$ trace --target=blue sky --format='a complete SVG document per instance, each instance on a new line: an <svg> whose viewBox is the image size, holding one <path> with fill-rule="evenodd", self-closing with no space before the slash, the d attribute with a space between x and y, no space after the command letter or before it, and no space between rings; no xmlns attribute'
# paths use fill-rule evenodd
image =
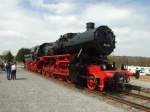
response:
<svg viewBox="0 0 150 112"><path fill-rule="evenodd" d="M52 42L58 39L60 35L69 32L80 32L85 31L85 23L90 21L95 22L96 26L105 25L109 26L114 32L116 36L116 48L112 55L120 55L139 56L143 56L150 57L149 42L150 44L150 24L149 20L150 16L150 0L52 0L0 0L0 44L0 53L6 50L11 50L15 55L20 47L32 47L35 45L40 44L44 42Z"/></svg>

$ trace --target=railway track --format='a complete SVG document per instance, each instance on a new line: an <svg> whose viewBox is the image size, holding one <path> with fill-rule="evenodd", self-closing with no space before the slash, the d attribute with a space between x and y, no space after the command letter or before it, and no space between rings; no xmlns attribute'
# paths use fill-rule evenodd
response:
<svg viewBox="0 0 150 112"><path fill-rule="evenodd" d="M145 105L135 103L124 99L116 96L111 95L107 93L103 93L103 96L109 99L119 102L123 104L125 104L131 107L141 110L145 112L150 112L150 107L144 106ZM136 94L136 96L135 94L131 93L128 93L128 95L133 95L131 96L135 95L134 97L137 97L145 100L149 100L150 101L148 96L148 99L146 99L147 97L140 95Z"/></svg>
<svg viewBox="0 0 150 112"><path fill-rule="evenodd" d="M107 99L108 99L119 102L119 103L124 104L136 109L146 112L150 112L150 107L144 106L144 105L129 101L130 100L127 100L115 95L110 95L112 94L105 92L101 92L103 93L100 93L101 96ZM139 98L143 100L150 101L150 97L145 96L133 93L126 92L124 93L120 93L122 94L132 96L136 98ZM98 91L91 91L87 89L85 89L87 92L95 94L99 94L99 93Z"/></svg>
<svg viewBox="0 0 150 112"><path fill-rule="evenodd" d="M86 88L85 91L87 91L89 93L98 94L107 99L108 99L119 102L119 103L124 104L136 109L146 112L150 112L150 107L144 106L143 104L139 104L128 100L126 99L120 98L122 97L115 95L110 94L112 93L106 92L92 91L91 91ZM119 95L123 95L130 96L136 99L136 98L144 100L150 102L150 97L134 93L130 92L120 92Z"/></svg>
<svg viewBox="0 0 150 112"><path fill-rule="evenodd" d="M150 101L150 97L139 94L130 92L124 92L123 94L131 96L145 100L146 100Z"/></svg>
<svg viewBox="0 0 150 112"><path fill-rule="evenodd" d="M144 106L145 105L135 103L124 99L118 96L116 96L112 95L107 92L92 91L91 91L86 88L85 91L85 92L90 93L91 93L97 96L98 95L99 95L107 99L108 99L119 102L119 103L127 105L136 109L142 110L142 111L146 112L150 112L150 107ZM139 94L128 92L123 92L119 94L122 94L135 97L136 98L141 98L139 99L150 101L150 97L141 95ZM72 87L70 88L74 87L73 84L69 84L68 86L67 82L57 80L53 79L56 80L53 82L57 82L61 84L62 83L64 84L62 85L67 85L67 87ZM48 78L43 77L46 79ZM39 76L41 76L40 74Z"/></svg>
<svg viewBox="0 0 150 112"><path fill-rule="evenodd" d="M126 84L126 88L129 90L134 90L140 92L142 92L150 94L150 89L137 86L129 84Z"/></svg>

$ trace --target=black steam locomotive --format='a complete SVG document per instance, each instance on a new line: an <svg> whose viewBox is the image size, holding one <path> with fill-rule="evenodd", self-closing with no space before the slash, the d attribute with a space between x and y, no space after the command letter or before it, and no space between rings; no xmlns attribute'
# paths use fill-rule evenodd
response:
<svg viewBox="0 0 150 112"><path fill-rule="evenodd" d="M81 33L67 33L63 35L61 35L59 39L55 42L51 43L44 43L41 45L31 48L31 53L27 55L25 55L25 60L27 60L25 63L27 68L31 70L32 71L41 71L41 73L48 74L48 76L66 77L68 81L68 78L72 83L73 81L76 85L85 86L87 83L87 87L92 90L98 87L102 90L104 89L104 85L111 82L115 83L122 82L122 83L127 82L127 78L131 76L135 76L135 74L128 71L118 71L113 68L115 66L110 65L108 61L107 56L112 53L115 48L115 36L112 30L107 26L100 26L96 28L95 27L94 23L90 22L88 22L86 27L86 31ZM50 60L51 63L53 59L53 63L48 64ZM115 85L113 84L108 84L111 85Z"/></svg>

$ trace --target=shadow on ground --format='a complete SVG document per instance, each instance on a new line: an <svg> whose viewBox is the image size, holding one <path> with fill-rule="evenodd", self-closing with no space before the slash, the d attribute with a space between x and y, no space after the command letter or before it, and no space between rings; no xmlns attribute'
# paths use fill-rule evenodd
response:
<svg viewBox="0 0 150 112"><path fill-rule="evenodd" d="M16 80L26 80L28 78L16 78Z"/></svg>

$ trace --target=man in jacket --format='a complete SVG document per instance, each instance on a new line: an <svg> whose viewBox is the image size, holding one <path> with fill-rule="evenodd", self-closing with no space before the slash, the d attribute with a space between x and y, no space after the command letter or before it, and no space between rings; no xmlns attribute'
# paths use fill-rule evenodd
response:
<svg viewBox="0 0 150 112"><path fill-rule="evenodd" d="M11 77L11 63L9 61L6 65L7 78L9 81Z"/></svg>

